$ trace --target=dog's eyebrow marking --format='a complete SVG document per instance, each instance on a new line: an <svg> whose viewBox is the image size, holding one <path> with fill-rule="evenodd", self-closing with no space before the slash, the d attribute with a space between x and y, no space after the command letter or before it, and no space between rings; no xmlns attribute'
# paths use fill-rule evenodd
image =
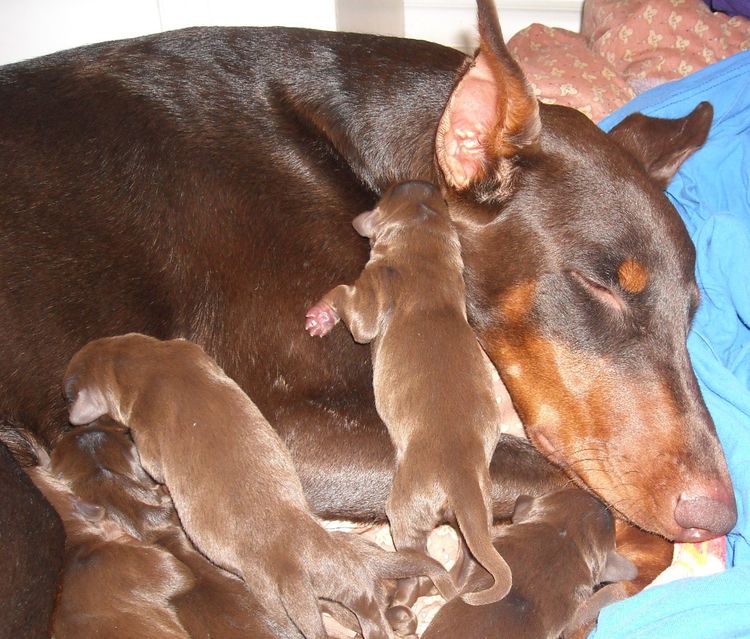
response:
<svg viewBox="0 0 750 639"><path fill-rule="evenodd" d="M649 279L649 273L646 268L637 261L633 259L628 259L621 264L618 269L618 278L621 288L627 292L632 293L641 293L645 288Z"/></svg>

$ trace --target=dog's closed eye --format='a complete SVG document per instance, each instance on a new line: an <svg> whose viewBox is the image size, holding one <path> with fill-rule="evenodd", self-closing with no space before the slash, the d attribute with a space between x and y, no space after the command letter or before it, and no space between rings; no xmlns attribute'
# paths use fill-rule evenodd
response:
<svg viewBox="0 0 750 639"><path fill-rule="evenodd" d="M573 269L570 274L575 282L576 282L595 298L615 309L621 312L625 312L627 308L624 300L618 294L608 287Z"/></svg>

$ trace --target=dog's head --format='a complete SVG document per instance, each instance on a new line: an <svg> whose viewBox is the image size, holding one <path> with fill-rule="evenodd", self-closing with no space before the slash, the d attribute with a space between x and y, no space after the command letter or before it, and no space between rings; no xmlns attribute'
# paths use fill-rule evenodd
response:
<svg viewBox="0 0 750 639"><path fill-rule="evenodd" d="M436 139L436 165L451 214L461 236L465 260L469 318L499 372L534 444L578 482L589 486L621 515L644 528L676 540L701 540L729 532L736 519L736 507L724 457L701 395L686 351L686 336L699 299L694 273L695 252L681 219L662 191L682 162L706 140L712 117L711 105L702 104L681 120L659 120L639 115L629 117L607 135L573 109L539 104L503 43L493 3L479 1L480 51L461 75L442 116Z"/></svg>
<svg viewBox="0 0 750 639"><path fill-rule="evenodd" d="M90 425L73 429L64 434L56 444L51 456L50 471L57 477L65 481L75 495L85 502L104 509L109 517L118 523L120 527L135 536L142 536L147 529L160 526L171 517L171 503L165 491L149 477L141 465L137 450L125 427L107 418L102 418Z"/></svg>

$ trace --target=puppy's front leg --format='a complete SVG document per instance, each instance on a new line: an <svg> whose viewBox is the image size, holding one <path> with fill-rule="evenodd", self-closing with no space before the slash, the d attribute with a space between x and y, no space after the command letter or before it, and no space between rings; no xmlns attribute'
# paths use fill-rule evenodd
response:
<svg viewBox="0 0 750 639"><path fill-rule="evenodd" d="M317 303L307 311L305 328L313 336L325 336L339 320L343 320L358 343L368 343L378 335L379 321L381 314L381 298L375 277L366 270L354 285L340 285L332 289Z"/></svg>

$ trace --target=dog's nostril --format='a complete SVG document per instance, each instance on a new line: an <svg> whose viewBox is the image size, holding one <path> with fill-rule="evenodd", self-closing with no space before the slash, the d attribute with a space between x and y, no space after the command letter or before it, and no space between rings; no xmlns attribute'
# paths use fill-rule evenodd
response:
<svg viewBox="0 0 750 639"><path fill-rule="evenodd" d="M702 541L729 533L736 523L737 517L736 503L730 490L722 484L708 485L700 493L696 491L684 491L678 499L674 513L676 523L686 530L684 535L685 539L679 539L679 541Z"/></svg>

